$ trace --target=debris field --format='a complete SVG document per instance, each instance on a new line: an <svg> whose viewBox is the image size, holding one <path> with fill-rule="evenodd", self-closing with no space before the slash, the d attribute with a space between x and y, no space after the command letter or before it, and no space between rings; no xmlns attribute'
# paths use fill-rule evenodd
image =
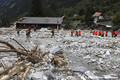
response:
<svg viewBox="0 0 120 80"><path fill-rule="evenodd" d="M74 35L72 38L69 30L58 30L60 31L55 30L55 37L51 38L51 30L44 28L37 30L37 32L31 31L31 38L27 39L25 33L25 29L20 30L20 34L18 37L16 30L11 28L1 28L0 31L0 80L120 80L120 37L111 37L111 33L109 32L107 37L103 37L90 34L90 30L81 30L81 36L78 37Z"/></svg>

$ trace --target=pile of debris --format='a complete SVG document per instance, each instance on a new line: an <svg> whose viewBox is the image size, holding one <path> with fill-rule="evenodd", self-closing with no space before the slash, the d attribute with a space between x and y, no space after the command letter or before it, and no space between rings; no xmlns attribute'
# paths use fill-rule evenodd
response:
<svg viewBox="0 0 120 80"><path fill-rule="evenodd" d="M22 46L19 42L12 38L21 48L18 48L18 49L8 42L0 40L0 52L3 53L3 52L5 53L10 52L18 54L16 55L18 59L15 63L10 66L6 66L6 64L1 60L0 69L0 80L4 80L8 79L13 80L62 80L60 79L67 80L65 79L74 80L80 80L81 78L77 75L79 77L75 77L74 71L68 68L67 66L67 62L63 54L63 52L59 46L54 47L49 50L51 51L46 52L42 52L41 49L38 49L38 45L36 45L33 49L27 50ZM80 75L84 75L86 74L82 74ZM2 59L2 57L0 58L0 59ZM88 78L87 76L86 78ZM58 76L55 76L56 75Z"/></svg>

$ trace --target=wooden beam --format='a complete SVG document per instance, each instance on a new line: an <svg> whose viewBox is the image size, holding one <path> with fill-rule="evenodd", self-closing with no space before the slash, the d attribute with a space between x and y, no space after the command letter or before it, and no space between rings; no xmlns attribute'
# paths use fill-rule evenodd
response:
<svg viewBox="0 0 120 80"><path fill-rule="evenodd" d="M28 63L23 66L22 66L8 74L9 75L6 75L1 78L0 79L0 80L4 80L8 79L18 73L19 73L27 67L31 65L31 62Z"/></svg>
<svg viewBox="0 0 120 80"><path fill-rule="evenodd" d="M25 78L30 69L30 66L28 66L24 74L23 75L22 80L25 80Z"/></svg>

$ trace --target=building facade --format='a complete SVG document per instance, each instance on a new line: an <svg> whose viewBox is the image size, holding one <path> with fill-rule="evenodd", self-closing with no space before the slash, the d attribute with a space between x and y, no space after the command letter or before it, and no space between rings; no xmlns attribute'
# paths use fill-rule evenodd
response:
<svg viewBox="0 0 120 80"><path fill-rule="evenodd" d="M38 29L43 28L51 28L60 29L61 25L62 27L63 17L23 17L20 21L16 23L16 28L28 28L30 26L32 29L34 26Z"/></svg>

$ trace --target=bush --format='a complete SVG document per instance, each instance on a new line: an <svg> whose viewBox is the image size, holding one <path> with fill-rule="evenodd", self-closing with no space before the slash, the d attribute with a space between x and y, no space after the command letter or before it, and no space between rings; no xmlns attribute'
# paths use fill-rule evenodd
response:
<svg viewBox="0 0 120 80"><path fill-rule="evenodd" d="M66 29L71 29L72 28L71 21L72 20L68 19L64 21L63 24L64 24L63 28Z"/></svg>
<svg viewBox="0 0 120 80"><path fill-rule="evenodd" d="M70 19L71 21L75 21L80 20L82 23L85 19L85 16L84 15L82 16L71 17Z"/></svg>

